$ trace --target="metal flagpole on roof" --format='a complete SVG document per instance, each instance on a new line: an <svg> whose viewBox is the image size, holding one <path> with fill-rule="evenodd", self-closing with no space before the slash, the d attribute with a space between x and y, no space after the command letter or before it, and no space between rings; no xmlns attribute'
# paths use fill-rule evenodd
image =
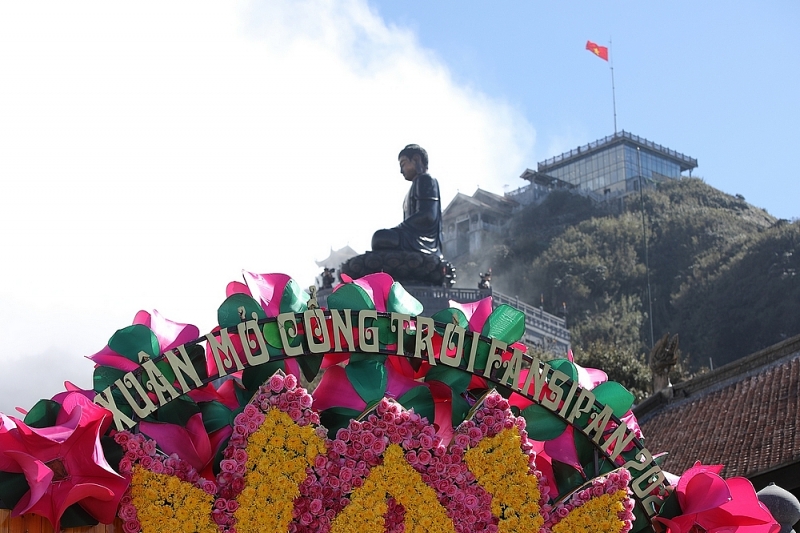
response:
<svg viewBox="0 0 800 533"><path fill-rule="evenodd" d="M645 255L647 290L647 294L649 310L650 334L650 348L653 349L654 345L654 339L653 316L650 278L649 265L649 255L647 233L645 219L645 206L643 196L643 185L641 165L640 149L637 145L637 165L642 216L643 239Z"/></svg>
<svg viewBox="0 0 800 533"><path fill-rule="evenodd" d="M614 73L613 60L613 55L612 42L610 37L609 42L609 63L611 72L612 90L612 103L613 107L614 129L615 136L617 132L617 118L616 114L615 93Z"/></svg>

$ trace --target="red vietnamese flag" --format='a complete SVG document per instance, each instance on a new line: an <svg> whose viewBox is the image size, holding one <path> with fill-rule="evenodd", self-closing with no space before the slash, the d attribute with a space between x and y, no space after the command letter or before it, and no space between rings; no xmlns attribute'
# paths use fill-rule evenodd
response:
<svg viewBox="0 0 800 533"><path fill-rule="evenodd" d="M587 41L586 45L586 49L590 51L607 62L609 58L608 53L608 48L603 46L599 46L591 41Z"/></svg>

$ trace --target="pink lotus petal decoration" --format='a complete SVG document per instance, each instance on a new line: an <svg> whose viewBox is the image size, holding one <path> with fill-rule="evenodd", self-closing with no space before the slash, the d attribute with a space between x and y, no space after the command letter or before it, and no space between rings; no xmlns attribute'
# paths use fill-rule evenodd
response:
<svg viewBox="0 0 800 533"><path fill-rule="evenodd" d="M366 409L367 404L359 395L348 379L344 368L340 366L333 366L327 369L320 382L314 392L314 408L320 411L333 407L342 407L356 410L360 412Z"/></svg>
<svg viewBox="0 0 800 533"><path fill-rule="evenodd" d="M84 396L88 399L93 400L96 395L95 391L91 390L85 390L72 383L69 381L65 381L64 384L65 390L53 396L51 399L61 404L63 404L65 398L73 393L78 393Z"/></svg>
<svg viewBox="0 0 800 533"><path fill-rule="evenodd" d="M259 274L243 271L243 276L245 280L253 298L261 305L268 317L276 317L280 312L280 306L284 291L291 278L290 276L281 273Z"/></svg>
<svg viewBox="0 0 800 533"><path fill-rule="evenodd" d="M466 317L469 323L469 329L472 331L480 332L492 312L492 297L487 297L475 302L463 304L450 299L450 307L462 311Z"/></svg>
<svg viewBox="0 0 800 533"><path fill-rule="evenodd" d="M560 462L568 465L574 468L580 472L584 472L576 450L574 439L573 427L569 426L560 436L548 441L544 442L544 450L549 457Z"/></svg>
<svg viewBox="0 0 800 533"><path fill-rule="evenodd" d="M389 294L394 281L391 276L385 273L373 273L354 280L351 282L362 288L369 296L372 300L378 312L386 312Z"/></svg>

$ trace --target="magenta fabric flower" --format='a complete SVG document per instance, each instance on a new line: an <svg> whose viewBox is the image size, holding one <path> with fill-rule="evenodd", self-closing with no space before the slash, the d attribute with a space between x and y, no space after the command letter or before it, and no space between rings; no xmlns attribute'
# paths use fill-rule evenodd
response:
<svg viewBox="0 0 800 533"><path fill-rule="evenodd" d="M174 424L141 421L139 425L141 431L157 441L160 448L167 454L178 454L194 468L208 477L213 477L212 471L204 472L210 465L223 441L231 435L233 430L232 426L226 426L210 435L206 432L201 414L197 413L190 418L184 427Z"/></svg>
<svg viewBox="0 0 800 533"><path fill-rule="evenodd" d="M46 428L33 428L12 417L3 417L3 426L0 432L0 471L24 473L30 488L12 511L12 517L34 512L48 519L56 531L60 531L60 520L65 510L71 505L77 503L100 522L111 523L116 515L118 505L128 485L128 481L112 469L106 461L100 441L100 436L110 423L111 413L91 403L83 396L76 392L65 399L66 407L59 413L57 425Z"/></svg>
<svg viewBox="0 0 800 533"><path fill-rule="evenodd" d="M672 518L657 517L656 520L666 526L668 533L693 533L698 527L708 533L777 533L780 527L765 506L759 502L752 484L746 478L736 477L725 480L719 474L723 465L703 465L698 462L681 476L676 488L677 498L683 514Z"/></svg>

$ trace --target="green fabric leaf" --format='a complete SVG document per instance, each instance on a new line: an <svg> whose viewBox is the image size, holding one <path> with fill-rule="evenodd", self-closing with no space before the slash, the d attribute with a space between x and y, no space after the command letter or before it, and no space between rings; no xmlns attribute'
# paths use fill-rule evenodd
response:
<svg viewBox="0 0 800 533"><path fill-rule="evenodd" d="M375 306L368 294L360 287L352 282L341 286L334 292L329 295L327 299L328 309L334 309L367 310L374 310Z"/></svg>
<svg viewBox="0 0 800 533"><path fill-rule="evenodd" d="M109 465L115 470L119 472L119 464L124 456L125 452L122 447L115 441L114 437L106 436L102 436L100 440L104 456Z"/></svg>
<svg viewBox="0 0 800 533"><path fill-rule="evenodd" d="M272 347L276 349L281 350L283 347L282 341L277 323L278 322L272 321L264 324L262 328L262 332L268 344L268 347Z"/></svg>
<svg viewBox="0 0 800 533"><path fill-rule="evenodd" d="M618 468L616 464L612 461L611 461L606 458L600 454L600 469L597 476L605 475Z"/></svg>
<svg viewBox="0 0 800 533"><path fill-rule="evenodd" d="M347 427L350 421L360 415L359 411L342 407L333 407L320 412L320 424L328 430L328 437L331 439L335 439L338 430Z"/></svg>
<svg viewBox="0 0 800 533"><path fill-rule="evenodd" d="M579 471L568 465L556 460L552 460L552 464L553 472L558 490L560 496L566 495L581 486L585 481L585 480Z"/></svg>
<svg viewBox="0 0 800 533"><path fill-rule="evenodd" d="M425 377L425 381L439 381L446 384L452 389L455 394L460 394L464 392L472 379L472 375L465 371L455 368L446 366L440 364L429 369Z"/></svg>
<svg viewBox="0 0 800 533"><path fill-rule="evenodd" d="M200 378L204 379L208 378L208 370L206 364L206 354L204 346L198 344L186 346L187 352L192 365Z"/></svg>
<svg viewBox="0 0 800 533"><path fill-rule="evenodd" d="M222 461L225 457L224 453L228 446L231 437L229 437L222 440L216 453L212 465L213 465L212 470L215 477L221 473L221 469L220 465ZM233 419L233 416L230 417Z"/></svg>
<svg viewBox="0 0 800 533"><path fill-rule="evenodd" d="M670 519L680 515L682 511L679 504L677 496L677 491L673 491L670 495L663 503L658 513L658 516L663 517Z"/></svg>
<svg viewBox="0 0 800 533"><path fill-rule="evenodd" d="M97 525L100 522L76 503L68 507L62 515L60 523L62 529Z"/></svg>
<svg viewBox="0 0 800 533"><path fill-rule="evenodd" d="M238 408L233 410L233 416L237 415L244 410L244 406L250 401L253 395L253 392L248 390L234 382L234 390L239 406Z"/></svg>
<svg viewBox="0 0 800 533"><path fill-rule="evenodd" d="M554 439L562 434L566 429L567 423L541 405L535 404L522 410L521 414L526 420L526 428L529 438L539 441L546 441Z"/></svg>
<svg viewBox="0 0 800 533"><path fill-rule="evenodd" d="M174 384L176 380L176 377L172 368L170 364L165 360L156 363L156 368L161 372L165 379L169 383ZM142 384L147 391L147 385L150 381L149 374L145 371L143 371L140 376L140 380Z"/></svg>
<svg viewBox="0 0 800 533"><path fill-rule="evenodd" d="M0 501L4 504L4 508L12 509L30 489L24 473L13 473L0 471Z"/></svg>
<svg viewBox="0 0 800 533"><path fill-rule="evenodd" d="M521 339L525 332L525 315L520 311L506 304L501 304L490 315L487 319L482 329L481 334L488 337L498 339L510 344Z"/></svg>
<svg viewBox="0 0 800 533"><path fill-rule="evenodd" d="M445 324L454 323L466 330L469 330L469 323L465 315L461 310L453 308L448 308L435 313L431 318L436 322L440 322ZM444 332L444 328L436 327L440 334Z"/></svg>
<svg viewBox="0 0 800 533"><path fill-rule="evenodd" d="M237 325L245 320L252 320L254 312L258 321L267 317L263 309L251 296L242 293L238 293L230 296L221 304L217 311L218 323L221 328L225 328ZM244 314L244 320L242 317L242 311Z"/></svg>
<svg viewBox="0 0 800 533"><path fill-rule="evenodd" d="M93 380L94 391L99 393L103 391L114 383L117 379L121 379L127 372L106 366L100 366L94 369Z"/></svg>
<svg viewBox="0 0 800 533"><path fill-rule="evenodd" d="M374 401L379 400L384 396L387 384L387 371L384 363L378 360L371 359L353 362L351 357L351 361L345 369L347 375L349 380L361 398L368 404Z"/></svg>
<svg viewBox="0 0 800 533"><path fill-rule="evenodd" d="M405 290L405 289L399 282L394 282L391 286L388 297L387 308L387 312L395 312L415 316L423 313L423 306L418 300Z"/></svg>
<svg viewBox="0 0 800 533"><path fill-rule="evenodd" d="M244 369L242 376L242 383L246 389L252 393L255 393L261 385L265 383L276 372L280 370L285 372L285 360L278 360L276 361L270 361L266 363Z"/></svg>
<svg viewBox="0 0 800 533"><path fill-rule="evenodd" d="M413 388L397 399L400 404L404 406L407 410L414 409L415 413L426 418L431 424L435 419L435 407L432 395L429 388L421 385Z"/></svg>
<svg viewBox="0 0 800 533"><path fill-rule="evenodd" d="M456 427L465 420L470 410L470 404L459 394L453 392L452 403L452 423L454 428Z"/></svg>
<svg viewBox="0 0 800 533"><path fill-rule="evenodd" d="M380 361L381 363L385 362L388 356L384 354L372 353L356 352L352 352L350 355L349 362L351 363L363 361Z"/></svg>
<svg viewBox="0 0 800 533"><path fill-rule="evenodd" d="M578 378L578 373L577 369L574 364L567 359L556 359L549 362L550 366L554 369L562 372L568 376L572 381L576 381Z"/></svg>
<svg viewBox="0 0 800 533"><path fill-rule="evenodd" d="M58 402L51 400L41 399L33 406L25 416L23 420L26 424L32 427L41 428L55 426L58 413L62 407Z"/></svg>
<svg viewBox="0 0 800 533"><path fill-rule="evenodd" d="M391 330L391 321L389 317L379 317L376 321L368 320L366 321L367 327L376 326L378 327L379 339L380 344L384 347L390 344L395 344L397 340L397 332Z"/></svg>
<svg viewBox="0 0 800 533"><path fill-rule="evenodd" d="M303 375L308 382L312 382L318 374L323 359L323 355L315 355L305 356L297 358L298 363L303 373Z"/></svg>
<svg viewBox="0 0 800 533"><path fill-rule="evenodd" d="M283 343L277 322L271 321L265 323L262 327L262 332L267 342L267 350L270 355L282 355L283 351ZM294 337L287 336L290 346L295 347L301 344L303 340L303 335L297 335ZM284 323L284 328L287 332L293 327L290 322Z"/></svg>
<svg viewBox="0 0 800 533"><path fill-rule="evenodd" d="M211 433L225 426L230 425L232 421L232 410L217 401L211 401L198 404L203 417L204 426L207 432Z"/></svg>
<svg viewBox="0 0 800 533"><path fill-rule="evenodd" d="M488 359L490 344L478 341L478 347L475 356L475 362L473 367L475 372L483 371L486 367ZM471 347L473 340L471 336L465 340L465 346L464 350L465 358L468 357L471 352Z"/></svg>
<svg viewBox="0 0 800 533"><path fill-rule="evenodd" d="M157 337L148 327L139 324L135 324L119 330L109 340L108 345L112 350L134 362L139 363L139 352L145 352L151 359L159 355L160 349Z"/></svg>
<svg viewBox="0 0 800 533"><path fill-rule="evenodd" d="M191 416L201 412L197 404L187 396L182 396L160 407L155 414L158 421L168 423L185 426Z"/></svg>
<svg viewBox="0 0 800 533"><path fill-rule="evenodd" d="M307 310L307 302L309 298L309 294L302 290L298 283L291 278L284 288L283 294L280 303L279 309L281 313L289 312L302 313Z"/></svg>
<svg viewBox="0 0 800 533"><path fill-rule="evenodd" d="M644 531L650 532L653 531L650 519L645 513L641 503L637 502L633 510L634 520L631 533L637 533Z"/></svg>
<svg viewBox="0 0 800 533"><path fill-rule="evenodd" d="M576 448L577 454L579 461L583 467L585 473L591 473L595 476L599 475L599 472L594 472L595 468L595 452L596 448L590 440L578 430L574 428L573 433L573 438ZM598 467L599 465L600 457L598 454Z"/></svg>
<svg viewBox="0 0 800 533"><path fill-rule="evenodd" d="M601 384L591 390L599 402L612 408L613 414L617 417L622 417L629 411L636 397L623 386L616 382L610 381Z"/></svg>

